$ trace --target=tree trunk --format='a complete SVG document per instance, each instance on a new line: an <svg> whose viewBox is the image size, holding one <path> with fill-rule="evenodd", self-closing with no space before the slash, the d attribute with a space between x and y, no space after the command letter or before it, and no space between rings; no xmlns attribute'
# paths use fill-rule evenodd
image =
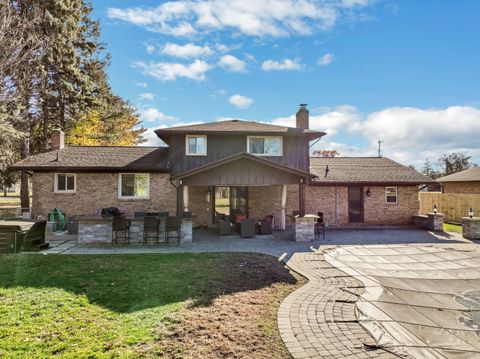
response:
<svg viewBox="0 0 480 359"><path fill-rule="evenodd" d="M29 182L29 177L27 171L22 171L21 174L20 200L22 208L29 208L30 206ZM27 137L22 141L21 148L21 159L27 158L29 155L29 141Z"/></svg>
<svg viewBox="0 0 480 359"><path fill-rule="evenodd" d="M43 118L43 141L44 149L47 150L49 149L48 132L49 119L48 116L48 107L46 103L46 97L45 99L44 97L42 106Z"/></svg>

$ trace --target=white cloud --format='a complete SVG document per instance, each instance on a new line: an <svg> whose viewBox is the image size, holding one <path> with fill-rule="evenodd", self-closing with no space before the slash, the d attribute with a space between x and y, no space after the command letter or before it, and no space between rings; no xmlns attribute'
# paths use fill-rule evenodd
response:
<svg viewBox="0 0 480 359"><path fill-rule="evenodd" d="M145 45L146 52L149 54L153 54L156 50L156 46L152 44L149 44Z"/></svg>
<svg viewBox="0 0 480 359"><path fill-rule="evenodd" d="M154 107L147 107L149 108L144 108L139 110L139 112L140 120L144 122L156 122L169 121L173 121L177 119L173 116L170 116L165 114Z"/></svg>
<svg viewBox="0 0 480 359"><path fill-rule="evenodd" d="M155 95L152 93L141 93L139 96L140 100L147 100L151 101L154 100Z"/></svg>
<svg viewBox="0 0 480 359"><path fill-rule="evenodd" d="M327 53L318 60L317 64L321 66L324 66L329 64L333 62L335 58L334 54L330 53Z"/></svg>
<svg viewBox="0 0 480 359"><path fill-rule="evenodd" d="M304 67L299 61L298 59L293 60L289 59L285 59L281 62L280 62L272 60L268 60L263 62L261 67L263 71L283 71L294 70L299 71L303 69Z"/></svg>
<svg viewBox="0 0 480 359"><path fill-rule="evenodd" d="M180 45L172 43L167 43L160 52L173 57L186 58L195 58L214 55L214 51L208 46L199 46L192 43L188 43L184 45Z"/></svg>
<svg viewBox="0 0 480 359"><path fill-rule="evenodd" d="M237 107L237 108L244 109L248 108L254 102L253 99L243 96L239 94L235 94L229 98L229 103Z"/></svg>
<svg viewBox="0 0 480 359"><path fill-rule="evenodd" d="M134 82L134 83L136 86L145 88L148 87L147 83L143 82Z"/></svg>
<svg viewBox="0 0 480 359"><path fill-rule="evenodd" d="M207 34L212 31L227 31L252 36L271 36L276 37L294 35L309 35L321 30L331 30L342 16L353 17L357 10L362 10L373 1L366 0L321 1L317 0L233 0L229 1L219 0L173 0L152 8L129 7L124 9L118 8L109 8L107 13L110 18L125 21L145 28L151 31L177 36L191 36L198 33Z"/></svg>
<svg viewBox="0 0 480 359"><path fill-rule="evenodd" d="M198 59L187 65L176 63L159 62L159 63L139 61L134 64L137 68L142 69L144 73L161 81L173 81L182 77L189 78L196 81L203 81L205 78L205 74L211 67L205 62Z"/></svg>
<svg viewBox="0 0 480 359"><path fill-rule="evenodd" d="M246 63L232 55L225 55L220 58L219 62L219 66L228 70L228 71L235 72L245 72L246 70Z"/></svg>

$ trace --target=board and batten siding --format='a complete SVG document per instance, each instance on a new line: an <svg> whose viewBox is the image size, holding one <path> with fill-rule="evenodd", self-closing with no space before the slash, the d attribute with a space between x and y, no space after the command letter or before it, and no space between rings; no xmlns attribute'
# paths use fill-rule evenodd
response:
<svg viewBox="0 0 480 359"><path fill-rule="evenodd" d="M243 152L247 152L247 134L243 135L207 135L207 154L204 156L186 156L185 151L185 135L171 135L169 143L170 148L169 157L169 162L173 164L172 171L173 176ZM293 168L305 171L309 171L308 138L297 136L283 136L283 156L262 156L262 158ZM256 136L260 136L263 134L251 134Z"/></svg>

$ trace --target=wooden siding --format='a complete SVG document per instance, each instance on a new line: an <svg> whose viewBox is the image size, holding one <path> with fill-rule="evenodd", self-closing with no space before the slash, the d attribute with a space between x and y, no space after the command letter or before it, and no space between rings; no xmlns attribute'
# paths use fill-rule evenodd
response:
<svg viewBox="0 0 480 359"><path fill-rule="evenodd" d="M182 179L183 185L204 186L214 185L237 186L258 186L288 184L299 184L301 177L297 175L255 162L245 158L244 158L216 167Z"/></svg>
<svg viewBox="0 0 480 359"><path fill-rule="evenodd" d="M173 164L172 175L176 175L225 158L240 153L247 151L247 135L231 135L229 136L207 135L207 156L185 156L185 135L175 135L170 138L169 144L170 148L169 157L169 162ZM262 157L277 163L293 168L309 172L309 166L308 147L309 143L307 137L293 136L283 136L283 156L275 157Z"/></svg>
<svg viewBox="0 0 480 359"><path fill-rule="evenodd" d="M467 217L469 208L474 208L475 216L479 216L480 212L480 194L447 193L433 192L419 192L420 210L420 214L424 214L431 213L433 209L433 205L436 205L439 213L445 214L445 220L447 221L460 222L461 217Z"/></svg>

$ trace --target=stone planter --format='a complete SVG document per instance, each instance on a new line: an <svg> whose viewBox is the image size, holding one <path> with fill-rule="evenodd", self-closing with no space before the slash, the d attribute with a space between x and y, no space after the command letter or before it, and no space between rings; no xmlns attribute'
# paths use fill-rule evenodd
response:
<svg viewBox="0 0 480 359"><path fill-rule="evenodd" d="M467 239L471 239L475 240L480 239L480 217L472 217L474 218L467 217L463 217L461 218L462 228L462 233L463 237Z"/></svg>

